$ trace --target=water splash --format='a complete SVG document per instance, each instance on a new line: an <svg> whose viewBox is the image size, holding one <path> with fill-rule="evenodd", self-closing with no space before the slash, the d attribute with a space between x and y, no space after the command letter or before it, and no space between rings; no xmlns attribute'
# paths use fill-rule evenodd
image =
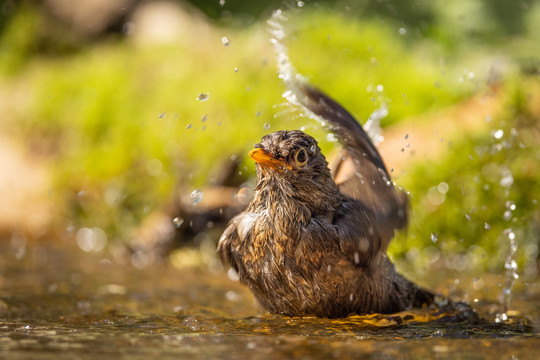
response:
<svg viewBox="0 0 540 360"><path fill-rule="evenodd" d="M516 281L520 276L517 274L518 266L515 260L515 255L518 248L514 231L510 227L502 232L509 242L509 253L504 265L506 271L505 282L502 293L500 297L500 304L502 309L502 313L497 313L495 319L497 323L506 321L508 317L507 313L510 308L511 297L512 289Z"/></svg>
<svg viewBox="0 0 540 360"><path fill-rule="evenodd" d="M319 122L323 127L327 127L326 122L308 109L297 99L302 96L297 84L306 82L306 79L296 71L290 60L288 53L288 49L284 43L287 33L284 25L289 19L284 15L282 10L279 9L275 11L267 22L271 36L270 42L272 43L277 58L278 76L284 83L287 89L281 96L287 100L287 102L297 108L301 109L306 116ZM380 121L388 115L388 110L386 102L382 101L380 107L373 112L364 126L365 129L376 146L378 144L385 139L381 136ZM380 84L375 87L380 96L384 90L384 86ZM306 3L298 1L298 7L303 7Z"/></svg>
<svg viewBox="0 0 540 360"><path fill-rule="evenodd" d="M208 100L209 96L209 95L208 91L207 93L201 93L197 96L196 100L199 101L204 101Z"/></svg>
<svg viewBox="0 0 540 360"><path fill-rule="evenodd" d="M375 146L376 146L385 139L381 134L381 128L380 124L381 120L385 118L389 114L387 106L384 101L380 106L380 107L372 112L364 126L365 131L366 131L372 140Z"/></svg>
<svg viewBox="0 0 540 360"><path fill-rule="evenodd" d="M203 192L201 190L195 189L191 194L191 200L193 204L197 204L198 203L202 200L203 196Z"/></svg>
<svg viewBox="0 0 540 360"><path fill-rule="evenodd" d="M172 222L173 222L174 227L177 229L179 229L182 225L184 223L184 219L180 217L175 217Z"/></svg>

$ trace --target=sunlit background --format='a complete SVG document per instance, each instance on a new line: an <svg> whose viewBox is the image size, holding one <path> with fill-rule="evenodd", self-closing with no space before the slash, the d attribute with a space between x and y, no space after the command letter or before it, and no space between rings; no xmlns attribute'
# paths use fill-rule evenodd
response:
<svg viewBox="0 0 540 360"><path fill-rule="evenodd" d="M92 0L0 0L0 235L16 257L31 256L39 266L48 266L52 260L43 246L52 242L84 253L95 253L120 264L144 270L167 262L181 271L194 269L223 272L214 247L227 220L246 205L252 193L254 166L245 155L264 134L281 129L302 129L318 138L323 151L331 158L340 147L320 124L303 116L282 97L285 88L279 76L267 20L278 7L283 10L284 46L288 49L292 65L311 83L341 102L363 124L376 109L386 108L380 150L396 182L410 192L412 220L408 230L395 238L389 252L402 271L422 283L434 286L433 273L446 284L439 290L450 294L463 278L469 280L458 295L472 302L491 280L493 299L514 286L526 292L536 290L540 233L540 31L540 3L532 0L436 0L299 1L295 2Z"/></svg>

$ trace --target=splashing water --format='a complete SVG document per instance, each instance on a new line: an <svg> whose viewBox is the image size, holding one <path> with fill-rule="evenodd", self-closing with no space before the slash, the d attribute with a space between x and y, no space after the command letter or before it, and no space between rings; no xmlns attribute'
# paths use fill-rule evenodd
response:
<svg viewBox="0 0 540 360"><path fill-rule="evenodd" d="M289 58L288 49L283 42L287 36L284 24L289 19L283 14L282 10L278 9L272 15L268 21L269 31L272 36L271 41L277 58L278 74L279 78L283 80L287 89L282 95L287 101L291 105L302 110L306 116L319 122L323 127L327 127L326 122L309 110L298 100L297 96L302 96L298 88L297 84L306 81L304 77L296 71ZM365 129L375 145L377 145L385 139L381 136L380 121L388 115L388 110L385 102L383 101L378 109L373 112L364 126ZM383 85L377 85L377 92L382 93L384 89ZM302 7L306 4L299 2L297 6Z"/></svg>
<svg viewBox="0 0 540 360"><path fill-rule="evenodd" d="M195 189L191 194L191 200L193 204L197 204L198 203L202 200L203 196L203 192L201 190Z"/></svg>
<svg viewBox="0 0 540 360"><path fill-rule="evenodd" d="M204 101L208 100L209 97L209 93L201 93L197 96L196 100L199 101Z"/></svg>
<svg viewBox="0 0 540 360"><path fill-rule="evenodd" d="M179 217L175 217L173 220L173 224L176 229L179 229L182 225L184 223L184 219L183 219Z"/></svg>
<svg viewBox="0 0 540 360"><path fill-rule="evenodd" d="M506 272L506 277L505 282L502 293L500 297L500 301L502 312L497 314L496 313L495 321L497 323L506 321L508 318L507 313L510 307L512 289L516 280L520 277L517 273L518 266L514 258L518 247L516 241L515 234L511 228L507 228L503 233L509 242L509 253L504 265Z"/></svg>
<svg viewBox="0 0 540 360"><path fill-rule="evenodd" d="M376 146L385 139L381 134L380 121L385 118L388 114L388 110L386 105L383 101L378 109L372 112L364 126L365 131L366 131L372 140L375 146Z"/></svg>

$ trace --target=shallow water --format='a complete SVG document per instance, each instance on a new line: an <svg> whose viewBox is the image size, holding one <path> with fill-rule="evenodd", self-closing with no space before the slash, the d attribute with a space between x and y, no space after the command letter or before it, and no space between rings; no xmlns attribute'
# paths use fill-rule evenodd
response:
<svg viewBox="0 0 540 360"><path fill-rule="evenodd" d="M230 280L225 273L193 268L181 270L169 266L140 270L113 262L106 255L86 254L69 243L49 245L29 245L22 252L4 241L0 247L0 357L19 358L110 358L127 357L135 359L147 357L205 359L235 357L261 359L288 358L432 358L533 358L540 347L540 297L535 283L514 295L514 308L519 309L508 323L498 324L493 321L494 304L481 300L474 306L480 316L454 308L423 310L390 315L354 316L344 319L293 318L267 315L256 305L248 291L241 285Z"/></svg>

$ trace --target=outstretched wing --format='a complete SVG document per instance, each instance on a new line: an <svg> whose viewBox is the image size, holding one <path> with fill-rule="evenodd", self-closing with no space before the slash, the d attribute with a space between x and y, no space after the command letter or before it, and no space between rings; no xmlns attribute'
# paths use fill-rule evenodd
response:
<svg viewBox="0 0 540 360"><path fill-rule="evenodd" d="M385 230L383 242L389 242L395 230L406 226L408 219L407 215L408 201L406 194L402 191L395 188L388 172L380 155L367 134L351 114L335 101L322 92L303 83L295 82L293 91L296 95L298 103L317 116L323 119L340 140L344 147L342 153L344 160L339 161L334 177L336 179L340 178L338 185L343 194L360 202L370 211L374 214L377 227ZM353 169L345 176L341 175L347 166Z"/></svg>

